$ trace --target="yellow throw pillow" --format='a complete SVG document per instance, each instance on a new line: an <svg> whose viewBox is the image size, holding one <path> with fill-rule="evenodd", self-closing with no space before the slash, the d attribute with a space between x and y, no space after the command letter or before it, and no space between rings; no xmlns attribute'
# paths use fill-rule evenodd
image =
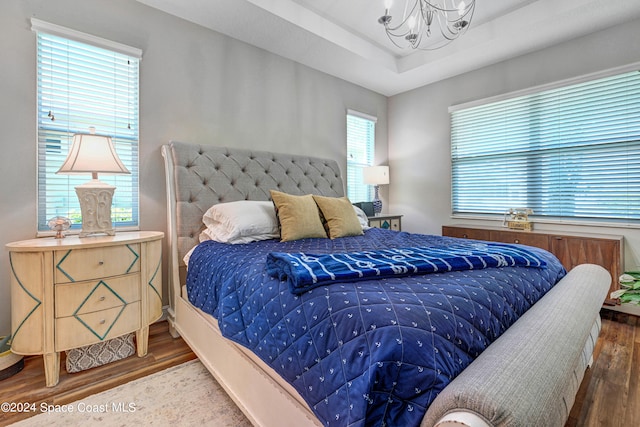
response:
<svg viewBox="0 0 640 427"><path fill-rule="evenodd" d="M305 238L326 238L327 236L321 221L320 213L312 195L296 196L272 190L270 192L275 206L280 225L281 241L290 241Z"/></svg>
<svg viewBox="0 0 640 427"><path fill-rule="evenodd" d="M314 195L313 197L326 221L329 230L328 233L331 239L348 236L363 235L362 227L353 206L347 197L339 197L341 198L318 196Z"/></svg>

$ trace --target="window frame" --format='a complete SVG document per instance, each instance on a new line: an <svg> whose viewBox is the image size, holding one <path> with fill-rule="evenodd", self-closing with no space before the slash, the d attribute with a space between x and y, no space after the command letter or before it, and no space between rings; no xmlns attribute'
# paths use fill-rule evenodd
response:
<svg viewBox="0 0 640 427"><path fill-rule="evenodd" d="M451 133L451 218L470 219L501 219L505 213L487 212L456 212L455 188L456 182L454 159L455 155L454 150L454 131L453 114L460 111L472 109L476 107L489 106L516 99L521 98L559 89L567 89L585 83L596 82L602 79L611 78L633 72L640 72L640 63L631 64L556 82L496 96L456 105L449 107L449 112L452 118ZM625 218L577 216L573 211L571 216L535 215L535 221L543 223L557 223L581 225L615 227L640 227L640 223L636 219L629 216ZM514 205L504 207L509 208L523 207L516 201ZM620 141L620 145L629 143Z"/></svg>
<svg viewBox="0 0 640 427"><path fill-rule="evenodd" d="M88 132L90 126L96 126L96 133L111 136L118 155L130 171L132 175L99 175L100 180L116 186L112 216L114 226L119 230L138 230L140 225L139 206L139 110L140 72L139 65L142 58L142 50L54 24L31 18L32 30L36 34L37 104L37 117L36 121L37 145L37 236L47 236L52 234L47 225L49 218L56 215L67 216L79 215L79 203L73 187L91 179L91 174L71 175L56 175L55 173L66 157L74 133ZM68 72L82 60L93 59L94 54L100 56L100 60L112 61L103 69L126 69L125 83L112 82L113 102L121 102L123 89L126 107L114 105L110 108L100 108L93 114L84 102L75 100L75 108L69 104L66 108L58 106L59 116L64 118L55 123L52 116L50 126L43 116L48 104L55 105L55 100L43 101L48 94L56 94L60 89L55 86L46 86L45 79L52 81L54 70L50 68L57 62L52 59L56 51L51 49L41 61L40 55L47 45L57 43L61 45L67 42L71 52L86 48L87 56L79 56L77 63L65 59ZM51 208L52 195L46 191L60 192L66 209ZM73 234L79 232L82 226L80 221L75 221L69 233ZM88 86L82 79L83 85L76 85L78 94ZM88 69L101 70L90 63L86 63ZM102 99L96 92L86 96ZM118 115L124 111L128 114L125 120ZM80 70L67 76L80 75ZM49 152L54 159L47 162ZM97 77L102 84L104 77ZM72 85L69 80L63 84ZM124 210L118 209L118 202ZM121 64L126 60L126 66Z"/></svg>
<svg viewBox="0 0 640 427"><path fill-rule="evenodd" d="M346 194L352 203L365 202L371 202L374 197L374 186L363 183L362 169L369 166L373 166L375 161L376 137L376 131L377 117L348 108L346 116L346 131L347 157L346 184ZM355 147L351 146L349 123L350 117L360 120L368 121L372 127L370 134L371 140L367 142L368 146L365 149L364 158L352 160L350 158ZM364 200L353 200L364 196Z"/></svg>

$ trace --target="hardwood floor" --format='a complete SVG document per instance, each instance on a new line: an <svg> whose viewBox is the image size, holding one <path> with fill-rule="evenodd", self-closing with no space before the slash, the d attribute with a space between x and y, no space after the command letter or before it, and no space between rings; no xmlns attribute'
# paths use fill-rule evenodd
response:
<svg viewBox="0 0 640 427"><path fill-rule="evenodd" d="M601 315L603 322L602 330L594 352L595 364L587 370L568 420L565 427L616 427L640 425L640 317L603 309Z"/></svg>
<svg viewBox="0 0 640 427"><path fill-rule="evenodd" d="M640 424L640 317L602 309L603 328L594 353L595 364L586 373L570 415L565 427L610 427L633 426ZM61 368L59 386L52 388L45 387L42 357L31 356L26 358L24 371L0 382L0 402L18 402L59 404L65 404L181 363L194 359L195 355L181 338L174 339L169 335L167 322L151 324L148 355L143 358L133 357L75 374L68 374ZM0 413L0 427L34 415L33 413Z"/></svg>
<svg viewBox="0 0 640 427"><path fill-rule="evenodd" d="M35 403L38 409L42 401L51 404L66 404L165 369L196 358L196 356L181 338L173 339L168 331L168 323L164 321L150 325L148 354L141 359L135 355L119 361L70 375L64 370L64 351L61 355L60 381L56 387L50 388L45 387L43 360L41 356L25 356L25 367L21 372L0 382L0 402L12 402ZM7 413L0 411L0 426L4 426L32 416L37 413Z"/></svg>

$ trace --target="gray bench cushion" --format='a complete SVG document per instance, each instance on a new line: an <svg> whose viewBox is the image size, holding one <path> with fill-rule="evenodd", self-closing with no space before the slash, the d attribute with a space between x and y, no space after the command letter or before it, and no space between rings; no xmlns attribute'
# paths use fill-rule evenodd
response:
<svg viewBox="0 0 640 427"><path fill-rule="evenodd" d="M600 266L585 264L575 268L454 380L443 391L432 403L421 426L434 426L441 417L453 411L460 410L474 412L493 426L526 427L541 427L564 426L572 406L584 373L585 359L582 351L592 338L591 332L609 288L610 274Z"/></svg>

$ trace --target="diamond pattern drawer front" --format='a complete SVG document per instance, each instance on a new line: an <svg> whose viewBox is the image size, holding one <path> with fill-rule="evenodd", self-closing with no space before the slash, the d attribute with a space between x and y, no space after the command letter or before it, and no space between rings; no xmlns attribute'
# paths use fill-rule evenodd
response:
<svg viewBox="0 0 640 427"><path fill-rule="evenodd" d="M59 284L55 286L55 317L58 318L98 311L121 306L140 300L139 274L129 275L77 283Z"/></svg>
<svg viewBox="0 0 640 427"><path fill-rule="evenodd" d="M369 226L376 228L389 229L397 231L401 231L401 219L402 215L381 215L377 216L372 216L368 217Z"/></svg>
<svg viewBox="0 0 640 427"><path fill-rule="evenodd" d="M62 283L77 282L133 273L140 271L140 244L128 244L117 246L83 249L74 249L63 251L56 251L54 260L55 268L55 283Z"/></svg>
<svg viewBox="0 0 640 427"><path fill-rule="evenodd" d="M61 351L82 346L91 343L102 341L128 333L139 329L141 324L140 315L140 302L135 302L130 304L96 312L81 314L55 319L56 334L55 351Z"/></svg>

